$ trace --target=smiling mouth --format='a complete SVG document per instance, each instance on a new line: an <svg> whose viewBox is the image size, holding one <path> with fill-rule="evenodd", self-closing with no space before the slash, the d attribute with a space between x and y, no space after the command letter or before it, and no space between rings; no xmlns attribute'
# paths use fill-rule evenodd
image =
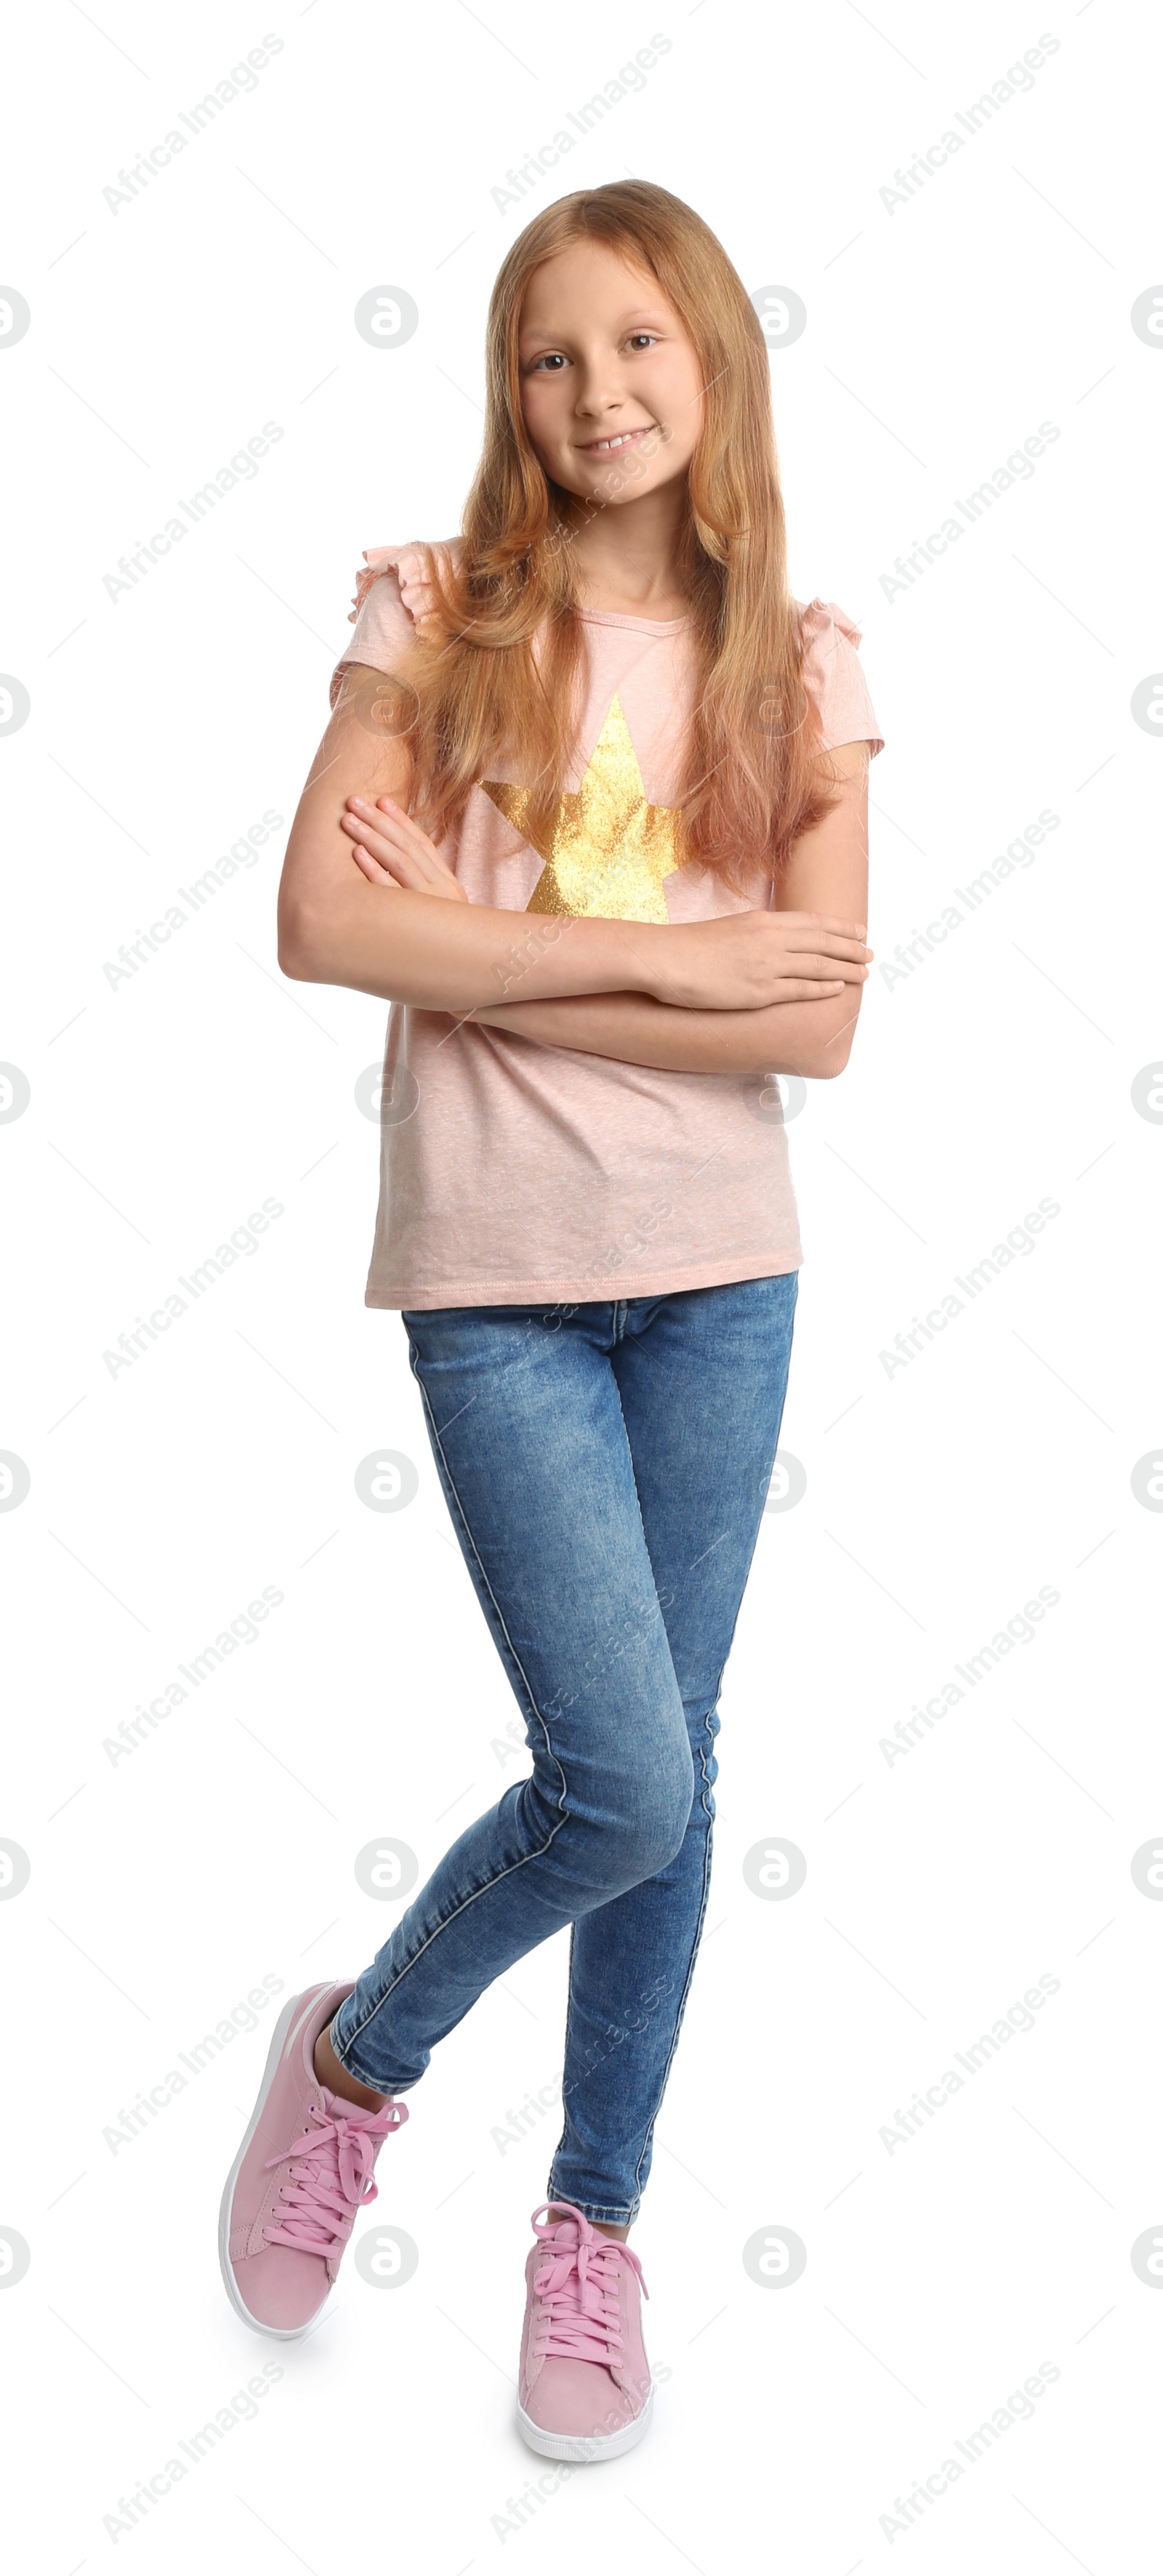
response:
<svg viewBox="0 0 1163 2576"><path fill-rule="evenodd" d="M607 438L580 444L580 452L589 455L601 455L612 454L639 442L656 430L658 424L652 423Z"/></svg>

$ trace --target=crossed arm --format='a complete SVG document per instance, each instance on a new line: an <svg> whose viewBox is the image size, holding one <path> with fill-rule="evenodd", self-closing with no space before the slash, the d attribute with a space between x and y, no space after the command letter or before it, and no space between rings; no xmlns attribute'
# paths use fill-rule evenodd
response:
<svg viewBox="0 0 1163 2576"><path fill-rule="evenodd" d="M669 1070L796 1073L823 1079L842 1071L850 1051L870 951L863 942L867 892L866 746L848 745L831 755L841 794L832 812L792 850L774 909L670 926L583 918L558 922L471 903L438 849L406 814L410 774L405 750L376 729L383 675L352 665L300 802L288 844L279 899L279 959L284 972L300 981L331 982L487 1024L539 1043Z"/></svg>

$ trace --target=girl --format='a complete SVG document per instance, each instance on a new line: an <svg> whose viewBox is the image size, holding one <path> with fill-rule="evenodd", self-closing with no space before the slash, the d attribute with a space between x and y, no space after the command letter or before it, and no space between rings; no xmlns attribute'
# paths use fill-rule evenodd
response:
<svg viewBox="0 0 1163 2576"><path fill-rule="evenodd" d="M778 1444L801 1254L775 1072L831 1078L845 1066L866 974L866 761L881 745L846 618L789 597L765 341L739 277L701 218L663 189L631 180L566 197L535 218L504 261L489 309L485 448L457 542L374 549L358 579L355 635L331 685L333 713L290 834L280 896L280 962L287 975L389 997L380 1207L366 1302L402 1312L441 1485L483 1610L524 1718L533 1771L459 1837L361 1976L307 1989L286 2008L222 2206L221 2268L236 2309L261 2332L302 2335L326 2300L378 2155L432 2054L494 1977L568 1923L571 1929L562 2131L529 2257L517 2424L535 2451L575 2460L619 2454L646 2432L653 2394L640 2323L641 2265L628 2246L694 1967L708 1890L720 1686Z"/></svg>

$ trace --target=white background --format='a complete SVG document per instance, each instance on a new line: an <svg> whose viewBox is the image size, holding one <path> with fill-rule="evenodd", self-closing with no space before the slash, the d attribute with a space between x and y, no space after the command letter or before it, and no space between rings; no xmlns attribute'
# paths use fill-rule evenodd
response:
<svg viewBox="0 0 1163 2576"><path fill-rule="evenodd" d="M0 2224L28 2241L31 2267L2 2297L14 2555L52 2576L95 2566L347 2570L363 2552L445 2576L493 2564L723 2573L770 2554L807 2576L847 2576L897 2550L914 2568L1126 2575L1153 2565L1160 2300L1129 2254L1163 2219L1155 2077L1160 1909L1132 1883L1131 1857L1163 1827L1148 1616L1163 1525L1130 1484L1163 1429L1156 1373L1158 1124L1131 1104L1133 1078L1161 1056L1155 847L1160 741L1131 717L1131 692L1159 667L1158 426L1163 347L1131 329L1131 304L1163 274L1149 196L1159 79L1144 12L899 7L579 13L444 1L408 15L332 0L284 15L45 5L9 34L5 272L33 320L1 353L9 500L0 659L32 704L0 749L9 820L8 968L0 1053L32 1087L4 1127L10 1324L0 1445L28 1463L29 1496L1 1520L14 1670L2 1832L30 1856L29 1885L1 1908L9 2045ZM262 2020L115 2152L103 2133L260 1980L356 1974L397 1916L356 1886L355 1853L391 1833L430 1864L513 1776L507 1693L445 1520L397 1318L363 1308L378 1140L353 1091L383 1042L380 1005L279 980L272 941L276 876L364 546L455 531L479 441L483 313L499 257L536 204L631 171L695 202L753 290L794 286L809 325L771 360L796 595L836 600L854 621L887 748L873 769L871 940L886 959L1047 807L1059 828L906 978L872 977L852 1066L789 1130L807 1251L783 1444L807 1469L804 1500L767 1516L727 1683L710 1924L638 2232L660 2396L649 2444L546 2495L511 2423L528 2211L542 2195L556 2114L503 2145L510 2112L560 2074L565 1938L527 1960L439 2051L358 2232L396 2224L420 2247L415 2278L385 2295L347 2266L326 2324L301 2348L249 2338L219 2286L216 2205L268 2044ZM659 28L672 50L554 175L504 209L491 192ZM211 128L115 213L102 195L271 25L284 49ZM116 1377L101 1356L268 1196L284 1207L259 1246ZM270 419L284 430L259 469L115 602L102 579ZM120 1760L105 1742L267 1584L286 1596L257 1637ZM112 987L103 965L270 808L285 826L157 955ZM879 2132L1043 1975L1059 1987L1026 2031L891 2153ZM1045 1196L1061 1212L931 1345L890 1377L880 1356ZM1045 1585L1061 1599L939 1726L891 1763L880 1743ZM880 195L1046 28L1060 49L960 152L891 212ZM880 578L1048 419L1060 436L942 559L891 598ZM121 2531L107 2517L272 2356L284 2375L211 2455ZM1046 2360L1059 2379L906 2530L879 2521ZM420 1493L399 1515L366 1510L352 1476L378 1443L415 1459ZM372 348L352 327L356 298L383 282L406 287L421 317L407 346ZM768 1904L748 1890L743 1855L772 1835L806 1854L802 1892ZM743 2269L746 2240L783 2226L808 2248L801 2279L772 2292Z"/></svg>

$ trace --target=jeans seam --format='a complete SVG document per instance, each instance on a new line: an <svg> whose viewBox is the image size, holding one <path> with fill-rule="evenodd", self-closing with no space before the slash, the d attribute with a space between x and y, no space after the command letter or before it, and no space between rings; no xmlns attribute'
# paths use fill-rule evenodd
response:
<svg viewBox="0 0 1163 2576"><path fill-rule="evenodd" d="M603 2205L588 2205L579 2200L572 2200L567 2193L549 2191L548 2198L552 2204L562 2206L568 2205L579 2210L583 2216L592 2222L605 2222L613 2224L631 2224L637 2214L637 2208L620 2207L616 2208Z"/></svg>
<svg viewBox="0 0 1163 2576"><path fill-rule="evenodd" d="M603 2209L600 2215L611 2218L612 2223L632 2223L640 2207L641 2195L638 2185L638 2176L650 2139L677 2044L677 2039L686 1997L689 1986L705 1913L709 1883L709 1866L705 1859L703 1889L689 1966L681 2000L674 2033L664 2069L657 2101L646 2131L642 2147L635 2170L635 2197L633 2208L612 2213ZM622 1403L621 1391L615 1374L611 1371L619 1413L630 1459L631 1478L646 1558L649 1565L668 1655L674 1670L669 1638L666 1629L665 1615L658 1597L658 1579L655 1571L645 1527L633 1464L633 1455ZM563 2135L554 2156L550 2171L551 2176L565 2141L565 2131L563 2126ZM567 2003L567 2047L566 2064L568 2061L568 2035L569 2007ZM582 2213L592 2218L595 2212L588 2210ZM676 1671L675 1676L676 1688L681 1689ZM692 1787L692 1812L695 1802L695 1793ZM565 2101L564 2079L563 2081L563 2110ZM703 1789L706 1784L704 1767ZM710 1835L708 1835L708 1856L710 1844ZM692 1749L692 1769L694 1758Z"/></svg>
<svg viewBox="0 0 1163 2576"><path fill-rule="evenodd" d="M563 2129L551 2159L550 2180L558 2158L564 2147L568 2126L568 2115L565 2102L565 2073L569 2060L570 2034L573 2011L573 1968L577 1917L570 1924L570 1933L567 1984L567 2008L563 2055L563 2089L562 2093Z"/></svg>
<svg viewBox="0 0 1163 2576"><path fill-rule="evenodd" d="M648 2122L634 2172L634 2198L632 2206L624 2208L583 2208L583 2215L592 2220L598 2218L619 2223L633 2223L641 2206L642 2191L639 2181L642 2164L650 2144L677 2048L700 1945L709 1891L713 1852L713 1815L705 1803L710 1784L707 1778L708 1751L713 1758L715 1738L711 1735L708 1748L700 1749L698 1758L702 1775L699 1803L708 1821L700 1904L693 1931L689 1961L677 2009L672 2037L659 2082L657 2097ZM564 2127L550 2166L548 2186L551 2196L560 2199L567 2196L553 2190L553 2176L566 2139ZM572 2005L572 1992L567 2003L566 2055L568 2059L569 2016ZM717 1708L717 1696L709 1715ZM706 1734L708 1720L704 1718L703 1727ZM580 2200L571 2204L582 2209ZM571 1971L572 1975L572 1936L571 1932Z"/></svg>
<svg viewBox="0 0 1163 2576"><path fill-rule="evenodd" d="M562 1764L552 1745L545 1717L539 1708L481 1560L434 1418L427 1393L418 1371L414 1346L410 1344L412 1373L416 1378L432 1439L445 1474L483 1586L489 1598L508 1649L521 1678L534 1719L541 1727L548 1756L560 1773L562 1799L567 1795L567 1782ZM542 1858L568 1818L563 1813L544 1841L536 1850L525 1854L472 1891L441 1923L437 1924L373 2006L346 2045L351 2049L438 1935L466 1909L528 1861Z"/></svg>
<svg viewBox="0 0 1163 2576"><path fill-rule="evenodd" d="M671 2043L661 2074L656 2102L647 2127L635 2169L635 2216L641 2200L641 2168L651 2143L653 2132L676 2051L698 1954L709 1893L713 1847L713 1819L708 1817L701 1900L695 1925L687 1971L677 2009ZM699 1754L704 1773L703 1784L706 1789L705 1755Z"/></svg>

